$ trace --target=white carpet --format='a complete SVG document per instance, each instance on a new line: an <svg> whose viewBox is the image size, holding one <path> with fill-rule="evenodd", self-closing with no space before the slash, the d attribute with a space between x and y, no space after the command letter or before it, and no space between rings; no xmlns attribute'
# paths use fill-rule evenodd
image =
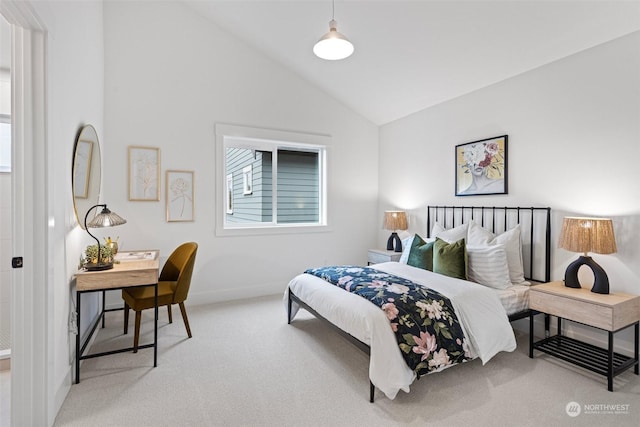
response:
<svg viewBox="0 0 640 427"><path fill-rule="evenodd" d="M518 336L518 349L512 353L501 353L484 366L477 360L425 377L413 384L410 394L400 392L396 400L390 400L377 390L374 404L368 402L368 356L305 311L301 311L291 325L287 325L282 296L275 296L204 306L187 306L193 337L188 340L178 309L174 309L174 324L168 324L166 310L160 310L158 367L153 368L153 349L140 350L139 354L123 353L84 361L81 368L81 383L73 386L55 422L56 426L380 426L407 425L523 426L598 425L637 426L640 419L640 378L630 370L614 379L614 392L607 392L605 378L536 352L535 359L528 359L528 336ZM108 313L107 328L99 332L99 342L90 351L131 345L133 321L128 336L122 337L122 312ZM150 342L152 335L152 311L147 311L144 318L142 342ZM566 405L577 401L582 413L576 417L568 416ZM617 405L618 414L606 412L613 408L602 405Z"/></svg>

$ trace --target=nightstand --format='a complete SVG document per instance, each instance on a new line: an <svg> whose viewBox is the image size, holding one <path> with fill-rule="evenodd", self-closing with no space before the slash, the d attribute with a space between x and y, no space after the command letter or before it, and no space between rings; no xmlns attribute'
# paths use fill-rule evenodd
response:
<svg viewBox="0 0 640 427"><path fill-rule="evenodd" d="M401 252L396 252L392 250L372 249L368 249L368 265L380 263L393 261L398 262L402 254Z"/></svg>
<svg viewBox="0 0 640 427"><path fill-rule="evenodd" d="M608 381L608 390L613 392L613 377L634 366L634 374L639 375L639 347L640 297L622 293L600 294L591 292L590 289L565 287L563 281L558 281L532 286L530 290L530 338L529 357L533 359L533 350L536 349L581 367L606 376ZM562 335L562 318L607 331L608 335L608 348L605 349ZM614 352L614 333L632 326L635 326L634 343L634 358ZM557 317L557 335L549 337L548 322L545 322L545 338L534 343L534 316L538 312Z"/></svg>

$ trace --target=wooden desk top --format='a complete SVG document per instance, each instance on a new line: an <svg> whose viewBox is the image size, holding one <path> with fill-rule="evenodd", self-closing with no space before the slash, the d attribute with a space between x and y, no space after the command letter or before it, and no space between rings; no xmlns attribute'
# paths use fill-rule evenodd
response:
<svg viewBox="0 0 640 427"><path fill-rule="evenodd" d="M116 260L121 262L114 264L114 269L99 271L90 271L78 270L75 275L76 279L76 287L77 291L92 291L113 289L125 287L144 285L153 285L158 282L159 270L158 250L146 250L144 251L124 252L116 254Z"/></svg>

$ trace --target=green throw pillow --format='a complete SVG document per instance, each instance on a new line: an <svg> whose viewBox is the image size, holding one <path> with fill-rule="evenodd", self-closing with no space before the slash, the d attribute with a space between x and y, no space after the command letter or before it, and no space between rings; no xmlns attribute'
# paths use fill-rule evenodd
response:
<svg viewBox="0 0 640 427"><path fill-rule="evenodd" d="M408 257L407 264L413 266L431 271L433 271L433 250L434 242L425 242L420 236L416 234L413 240Z"/></svg>
<svg viewBox="0 0 640 427"><path fill-rule="evenodd" d="M433 248L433 271L437 273L460 279L467 280L467 255L465 243L465 238L450 244L443 240L437 238Z"/></svg>

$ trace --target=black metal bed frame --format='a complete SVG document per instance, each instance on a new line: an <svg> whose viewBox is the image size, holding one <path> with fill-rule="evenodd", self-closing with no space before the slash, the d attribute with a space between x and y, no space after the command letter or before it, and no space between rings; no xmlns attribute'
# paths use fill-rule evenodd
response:
<svg viewBox="0 0 640 427"><path fill-rule="evenodd" d="M494 233L504 232L529 217L528 230L521 229L521 240L530 246L528 253L528 262L525 266L525 279L538 282L550 282L551 238L551 207L502 207L446 206L427 206L427 237L430 237L432 226L439 221L444 228L450 228L473 220ZM370 346L349 334L332 323L304 302L289 289L288 295L287 316L288 325L291 321L292 303L296 303L319 319L330 325L333 329L368 355L370 355ZM542 277L535 267L534 263L537 252L535 248L539 250L541 245L543 256ZM527 309L509 316L509 322L529 317L533 310ZM543 234L536 233L536 224L541 218L543 222ZM370 403L374 402L375 387L370 380ZM543 242L538 243L534 240L536 236L543 236ZM497 211L501 217L496 217ZM418 374L417 379L421 379Z"/></svg>

